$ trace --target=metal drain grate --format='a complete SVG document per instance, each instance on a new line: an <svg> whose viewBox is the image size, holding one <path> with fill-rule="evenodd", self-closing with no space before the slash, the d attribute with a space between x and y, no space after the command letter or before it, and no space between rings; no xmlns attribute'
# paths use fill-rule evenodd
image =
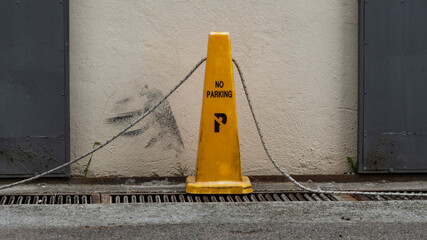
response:
<svg viewBox="0 0 427 240"><path fill-rule="evenodd" d="M118 194L110 195L109 200L110 203L154 203L177 202L260 202L277 201L281 202L290 201L341 201L342 199L334 195L309 193L303 192L287 192L285 193L258 193L239 195L204 195L180 194L130 194Z"/></svg>
<svg viewBox="0 0 427 240"><path fill-rule="evenodd" d="M267 192L238 195L229 194L219 195L197 195L182 193L120 193L114 194L104 193L82 194L50 194L0 195L0 205L9 205L30 204L41 205L76 204L117 203L164 203L171 202L184 203L231 202L266 202L317 201L379 201L402 200L427 200L427 197L409 197L387 196L365 195L350 195L342 194L338 195L324 194L318 194L300 191ZM427 191L418 191L410 193L426 193ZM403 191L393 191L403 193Z"/></svg>
<svg viewBox="0 0 427 240"><path fill-rule="evenodd" d="M427 197L413 196L414 197L406 196L387 196L369 195L353 195L352 197L356 199L358 201L382 201L401 200L427 200ZM397 194L397 192L402 193L426 193L427 191L408 192L404 191L395 191Z"/></svg>
<svg viewBox="0 0 427 240"><path fill-rule="evenodd" d="M8 205L31 204L42 204L40 205L47 204L92 204L92 195L79 195L75 194L71 195L57 194L54 195L0 195L0 205Z"/></svg>

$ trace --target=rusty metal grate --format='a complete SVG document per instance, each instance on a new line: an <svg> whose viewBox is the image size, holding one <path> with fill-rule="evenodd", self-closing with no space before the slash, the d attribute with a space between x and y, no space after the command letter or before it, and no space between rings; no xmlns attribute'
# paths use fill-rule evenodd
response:
<svg viewBox="0 0 427 240"><path fill-rule="evenodd" d="M351 196L354 198L358 201L382 201L401 200L427 200L427 197L413 196L415 197L405 196L387 196L369 195L355 195ZM427 191L408 192L406 191L395 191L397 194L397 192L402 193L426 193Z"/></svg>
<svg viewBox="0 0 427 240"><path fill-rule="evenodd" d="M49 204L89 204L93 203L92 200L92 195L64 194L54 194L52 195L0 195L0 205L9 205L32 204L38 204L42 205Z"/></svg>
<svg viewBox="0 0 427 240"><path fill-rule="evenodd" d="M8 205L31 204L38 205L79 204L116 203L163 203L172 202L183 203L232 202L283 202L304 201L308 202L313 201L379 201L402 200L427 200L427 197L409 197L387 196L365 195L351 195L341 194L337 195L327 194L318 194L301 191L288 191L284 192L267 192L238 195L229 194L219 195L197 195L182 193L119 193L115 194L105 193L81 194L74 193L72 194L40 194L0 195L0 205ZM403 193L403 191L393 191ZM415 193L421 193L419 190ZM422 191L423 194L427 191Z"/></svg>
<svg viewBox="0 0 427 240"><path fill-rule="evenodd" d="M344 200L337 196L326 194L318 194L302 192L288 192L284 193L257 193L241 195L195 195L182 193L182 194L161 193L157 194L113 194L109 196L109 203L148 203L183 202L259 202L269 202L277 201L275 202L298 201L339 201Z"/></svg>

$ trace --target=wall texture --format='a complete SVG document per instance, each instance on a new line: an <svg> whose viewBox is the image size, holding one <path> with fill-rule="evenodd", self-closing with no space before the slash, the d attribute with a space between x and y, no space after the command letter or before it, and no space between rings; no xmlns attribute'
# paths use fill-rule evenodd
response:
<svg viewBox="0 0 427 240"><path fill-rule="evenodd" d="M350 169L346 156L356 157L357 125L357 85L358 1L279 0L273 1L182 1L154 0L150 1L126 0L72 0L70 4L70 72L71 106L71 159L91 149L95 141L102 142L115 133L153 104L166 93L202 58L206 56L209 31L230 31L233 57L238 60L247 79L247 84L267 142L279 163L292 174L340 174ZM88 176L94 177L109 176L168 176L194 173L195 169L204 76L204 64L166 103L123 136L93 156ZM239 80L235 70L237 106L243 173L249 175L274 175L279 174L267 158L260 143ZM81 175L87 160L72 165L72 175Z"/></svg>

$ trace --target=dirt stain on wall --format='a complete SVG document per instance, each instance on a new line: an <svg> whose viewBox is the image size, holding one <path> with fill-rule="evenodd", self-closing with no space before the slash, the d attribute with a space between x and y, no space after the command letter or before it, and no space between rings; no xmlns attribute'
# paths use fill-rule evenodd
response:
<svg viewBox="0 0 427 240"><path fill-rule="evenodd" d="M166 100L159 106L138 125L144 124L139 128L129 130L122 134L123 137L132 138L142 136L150 139L145 146L145 148L155 147L161 143L162 149L167 150L172 149L178 153L182 152L184 145L178 126L170 105L168 101ZM116 112L112 117L106 118L105 122L110 125L120 129L124 127L146 112L161 100L165 95L158 89L150 89L146 84L135 96L126 96L116 102L113 107L112 112ZM138 105L143 107L137 108Z"/></svg>

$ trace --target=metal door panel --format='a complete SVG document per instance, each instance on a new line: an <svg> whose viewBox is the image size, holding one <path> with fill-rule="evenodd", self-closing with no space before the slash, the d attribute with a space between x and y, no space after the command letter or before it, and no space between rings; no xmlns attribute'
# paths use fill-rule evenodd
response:
<svg viewBox="0 0 427 240"><path fill-rule="evenodd" d="M359 34L359 127L359 172L364 173L391 172L427 172L427 1L377 0L361 1L360 9Z"/></svg>
<svg viewBox="0 0 427 240"><path fill-rule="evenodd" d="M33 175L69 161L69 123L68 56L68 1L58 0L42 0L20 1L1 0L0 5L0 163L0 177L20 177ZM69 176L69 167L50 175L53 176Z"/></svg>

